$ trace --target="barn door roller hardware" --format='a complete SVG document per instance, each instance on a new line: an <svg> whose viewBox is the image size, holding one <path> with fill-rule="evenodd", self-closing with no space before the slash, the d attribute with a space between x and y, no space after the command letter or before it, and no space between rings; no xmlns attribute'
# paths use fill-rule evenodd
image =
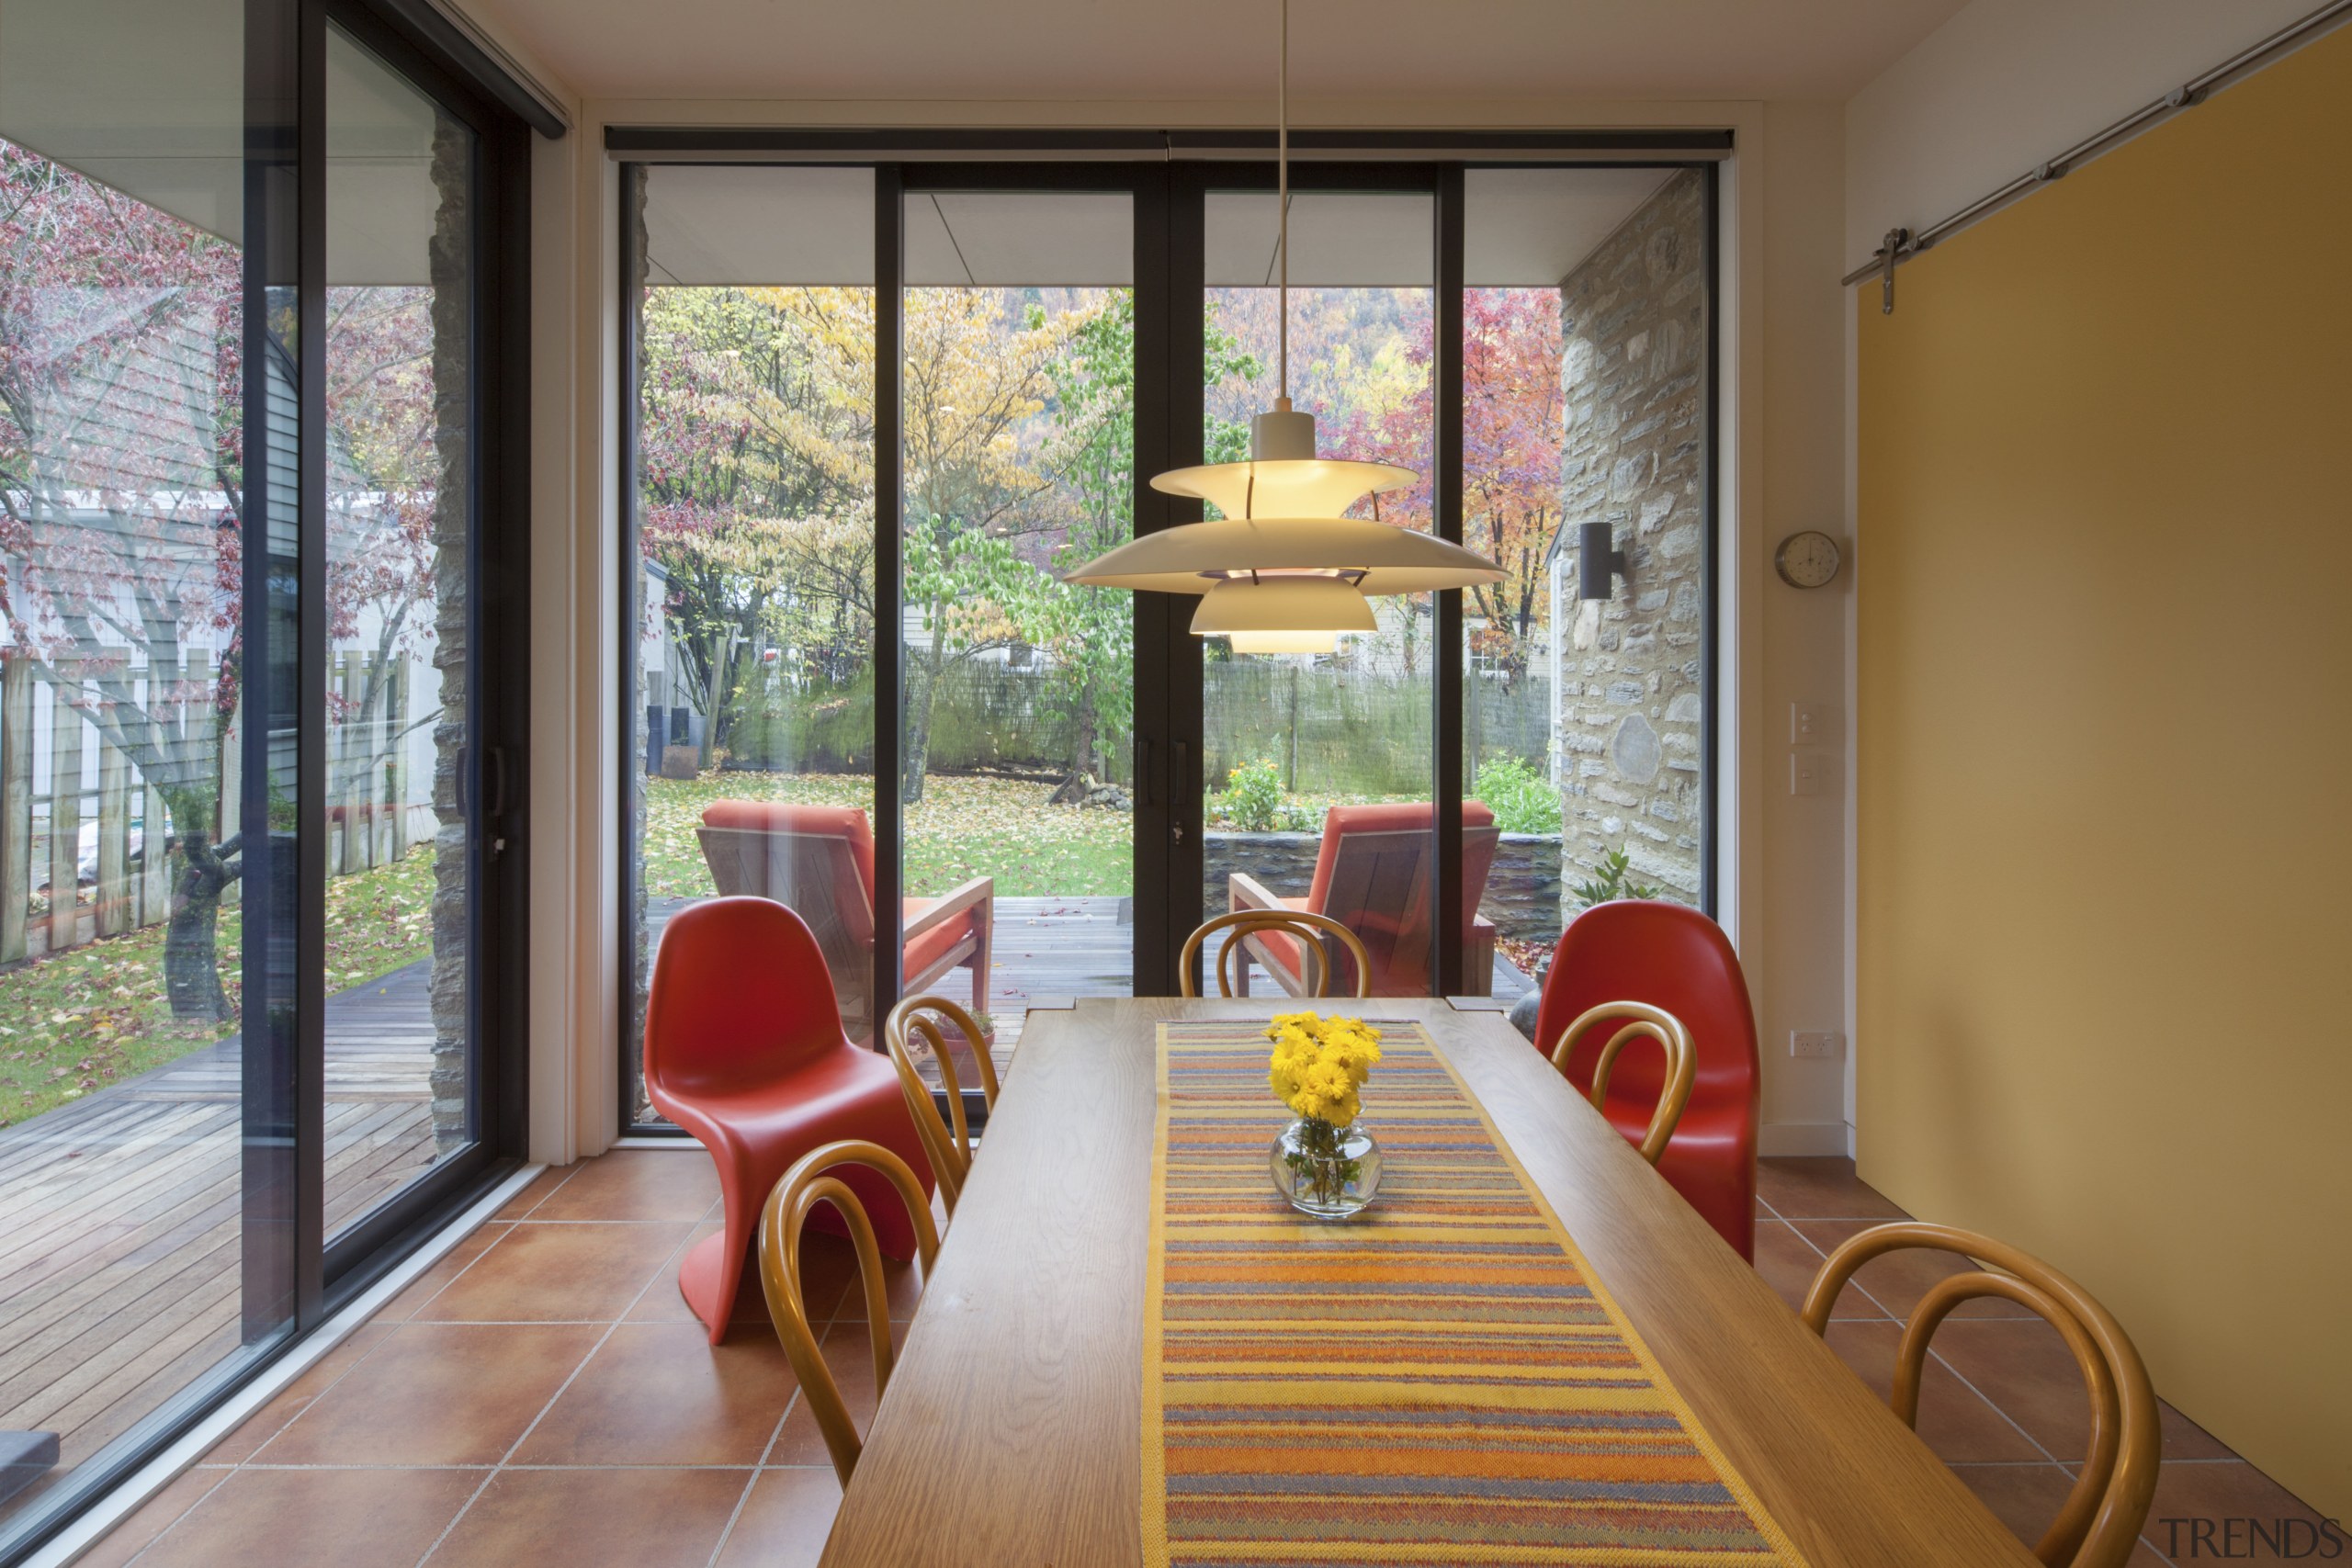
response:
<svg viewBox="0 0 2352 1568"><path fill-rule="evenodd" d="M2352 0L2332 0L2326 5L2178 86L1941 220L1915 233L1902 227L1889 231L1871 259L1842 278L1848 288L1877 277L1882 287L1882 311L1893 313L1895 268L1962 229L2038 188L2064 177L2071 170L2170 117L2199 104L2211 94L2352 17Z"/></svg>

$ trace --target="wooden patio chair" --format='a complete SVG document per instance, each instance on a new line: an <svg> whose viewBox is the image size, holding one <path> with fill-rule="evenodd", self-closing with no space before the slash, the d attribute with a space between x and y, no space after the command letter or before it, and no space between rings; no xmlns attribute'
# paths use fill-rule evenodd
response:
<svg viewBox="0 0 2352 1568"><path fill-rule="evenodd" d="M792 908L815 933L831 974L847 1033L860 1043L871 1043L876 1026L872 1004L872 968L876 933L874 840L868 818L861 808L724 799L707 807L696 834L718 895L763 897ZM974 877L940 897L904 897L903 990L920 995L958 965L972 970L972 1010L985 1012L992 949L993 879Z"/></svg>
<svg viewBox="0 0 2352 1568"><path fill-rule="evenodd" d="M1229 909L1295 909L1332 918L1356 934L1371 957L1369 987L1358 987L1352 957L1334 939L1324 938L1326 973L1333 976L1332 989L1377 996L1422 996L1430 994L1433 956L1431 877L1434 807L1427 802L1329 807L1309 893L1304 897L1279 897L1246 873L1229 876ZM1499 842L1491 810L1481 802L1463 803L1463 886L1465 918L1464 995L1490 995L1496 928L1476 913ZM1252 931L1244 939L1250 953L1290 996L1304 995L1312 984L1295 937L1280 931ZM1247 996L1248 966L1244 964L1238 990Z"/></svg>

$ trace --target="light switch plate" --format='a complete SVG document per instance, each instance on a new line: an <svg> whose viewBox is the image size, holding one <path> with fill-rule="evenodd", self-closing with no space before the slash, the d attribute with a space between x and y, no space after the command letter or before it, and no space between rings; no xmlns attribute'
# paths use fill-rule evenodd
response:
<svg viewBox="0 0 2352 1568"><path fill-rule="evenodd" d="M1832 705L1812 702L1795 702L1791 705L1791 743L1795 745L1831 744L1839 739L1838 733L1838 716L1837 709Z"/></svg>
<svg viewBox="0 0 2352 1568"><path fill-rule="evenodd" d="M1826 794L1835 753L1818 750L1802 749L1792 752L1790 794L1800 796L1815 796Z"/></svg>
<svg viewBox="0 0 2352 1568"><path fill-rule="evenodd" d="M1838 1058L1843 1054L1843 1037L1841 1032L1792 1031L1790 1042L1790 1055L1797 1058L1830 1060Z"/></svg>

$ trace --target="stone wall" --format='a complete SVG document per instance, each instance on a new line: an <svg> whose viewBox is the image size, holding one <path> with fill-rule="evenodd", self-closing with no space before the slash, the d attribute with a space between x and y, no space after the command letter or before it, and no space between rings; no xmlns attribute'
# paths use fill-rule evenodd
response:
<svg viewBox="0 0 2352 1568"><path fill-rule="evenodd" d="M1695 169L1678 174L1563 281L1564 496L1566 577L1574 582L1577 525L1607 520L1629 566L1611 600L1577 604L1561 656L1566 880L1585 881L1606 851L1625 850L1636 877L1683 901L1697 902L1701 885L1702 634L1704 613L1707 299L1702 174Z"/></svg>

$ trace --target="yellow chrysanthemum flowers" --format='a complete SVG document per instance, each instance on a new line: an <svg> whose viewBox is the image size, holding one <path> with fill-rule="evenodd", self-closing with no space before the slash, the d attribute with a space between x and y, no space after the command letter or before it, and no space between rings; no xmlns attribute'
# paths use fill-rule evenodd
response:
<svg viewBox="0 0 2352 1568"><path fill-rule="evenodd" d="M1311 1011L1277 1015L1264 1033L1273 1043L1268 1081L1276 1096L1298 1116L1341 1128L1353 1122L1361 1111L1359 1091L1380 1059L1380 1031L1356 1019L1339 1017L1325 1019Z"/></svg>

